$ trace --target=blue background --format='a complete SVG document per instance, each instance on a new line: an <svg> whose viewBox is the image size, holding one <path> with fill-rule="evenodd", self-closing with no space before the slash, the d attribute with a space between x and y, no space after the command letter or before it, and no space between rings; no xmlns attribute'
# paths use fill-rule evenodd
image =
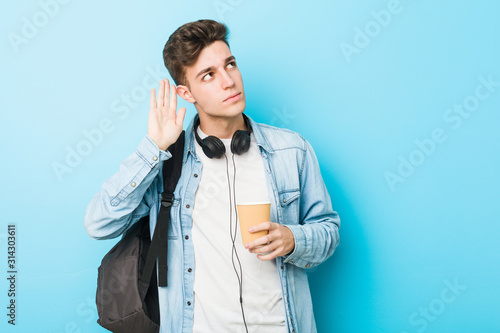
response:
<svg viewBox="0 0 500 333"><path fill-rule="evenodd" d="M96 242L85 233L83 219L87 204L103 182L118 170L119 163L133 152L146 132L150 88L158 85L148 72L160 72L159 78L168 77L161 54L168 36L181 24L202 18L218 19L229 25L231 49L242 71L247 95L247 111L255 120L295 130L308 139L315 148L332 201L341 218L341 243L333 257L309 273L318 332L500 332L500 251L499 240L500 176L499 128L500 114L500 2L496 1L309 1L220 0L122 2L73 1L63 4L44 0L5 3L0 13L0 67L2 210L0 237L1 332L105 332L98 326L94 300L98 264L117 239ZM17 326L7 325L7 224L17 224ZM101 122L108 122L108 131L91 145L84 133L100 127ZM86 154L69 167L66 161L71 150L78 148ZM452 108L466 103L471 110L459 118ZM195 114L194 107L183 101L180 105L188 107L187 120ZM486 87L481 80L498 82ZM437 141L432 133L437 129L441 133ZM54 167L65 165L64 173Z"/></svg>

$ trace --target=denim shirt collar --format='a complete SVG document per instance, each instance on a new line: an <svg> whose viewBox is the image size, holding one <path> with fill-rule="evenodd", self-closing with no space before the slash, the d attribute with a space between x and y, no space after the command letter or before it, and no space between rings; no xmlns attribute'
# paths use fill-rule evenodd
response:
<svg viewBox="0 0 500 333"><path fill-rule="evenodd" d="M196 161L200 161L199 160L196 153L195 147L194 130L194 125L199 116L197 112L186 129L184 157L183 160L183 164L186 163L188 153L191 154ZM260 124L256 123L252 118L247 115L249 119L255 139L256 143L260 148L268 153L273 153L274 151L270 144L269 144L260 127Z"/></svg>
<svg viewBox="0 0 500 333"><path fill-rule="evenodd" d="M196 161L200 161L199 160L196 153L194 142L194 130L193 132L194 124L198 116L197 112L196 114L191 121L186 129L185 138L185 147L184 151L183 164L185 164L187 159L187 154L191 154Z"/></svg>

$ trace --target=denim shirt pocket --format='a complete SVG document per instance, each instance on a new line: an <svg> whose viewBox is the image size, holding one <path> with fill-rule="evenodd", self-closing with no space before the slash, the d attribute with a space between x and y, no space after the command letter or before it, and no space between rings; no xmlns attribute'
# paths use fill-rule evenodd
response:
<svg viewBox="0 0 500 333"><path fill-rule="evenodd" d="M300 197L300 189L286 189L279 192L279 200L282 213L283 220L283 224L287 224L292 225L299 223L299 202L298 198Z"/></svg>

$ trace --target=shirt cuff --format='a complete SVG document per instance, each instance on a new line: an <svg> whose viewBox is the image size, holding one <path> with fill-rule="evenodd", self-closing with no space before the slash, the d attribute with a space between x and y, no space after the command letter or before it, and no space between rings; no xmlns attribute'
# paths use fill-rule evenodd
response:
<svg viewBox="0 0 500 333"><path fill-rule="evenodd" d="M170 152L161 150L147 134L141 141L136 151L137 155L143 159L152 169L160 162L168 159L172 156Z"/></svg>
<svg viewBox="0 0 500 333"><path fill-rule="evenodd" d="M304 254L307 249L307 240L304 233L302 225L284 225L292 231L294 237L295 243L294 250L290 254L283 256L284 261L282 262L292 264L296 266L304 268L308 268L311 266L310 263L300 258L304 255Z"/></svg>

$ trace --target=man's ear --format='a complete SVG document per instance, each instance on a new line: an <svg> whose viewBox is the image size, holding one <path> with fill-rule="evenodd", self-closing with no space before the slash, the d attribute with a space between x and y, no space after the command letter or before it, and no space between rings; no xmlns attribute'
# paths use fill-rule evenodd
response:
<svg viewBox="0 0 500 333"><path fill-rule="evenodd" d="M192 95L189 88L187 86L183 85L178 85L177 88L176 88L179 95L181 97L185 100L190 103L195 103L196 101Z"/></svg>

